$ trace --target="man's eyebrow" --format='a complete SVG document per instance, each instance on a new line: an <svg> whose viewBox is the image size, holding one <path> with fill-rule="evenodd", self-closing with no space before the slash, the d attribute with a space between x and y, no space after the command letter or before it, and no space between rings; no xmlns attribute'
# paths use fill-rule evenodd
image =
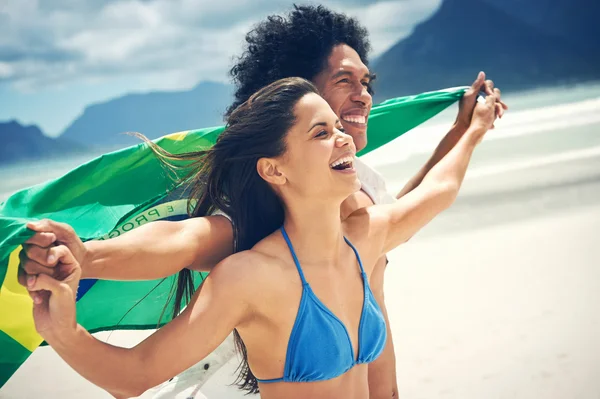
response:
<svg viewBox="0 0 600 399"><path fill-rule="evenodd" d="M352 74L352 72L345 70L341 70L337 72L330 78L333 80L343 76L351 76ZM375 74L369 73L371 72L366 72L363 77L363 79L366 78L370 80L376 79L375 78Z"/></svg>
<svg viewBox="0 0 600 399"><path fill-rule="evenodd" d="M351 75L353 74L349 71L343 70L341 70L337 72L330 78L332 79L336 79L342 76L346 76Z"/></svg>

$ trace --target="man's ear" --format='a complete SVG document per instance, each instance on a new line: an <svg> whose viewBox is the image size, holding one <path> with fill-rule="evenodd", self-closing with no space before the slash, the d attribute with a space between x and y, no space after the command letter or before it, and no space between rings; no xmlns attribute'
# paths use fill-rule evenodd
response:
<svg viewBox="0 0 600 399"><path fill-rule="evenodd" d="M270 158L260 158L257 163L257 171L261 178L267 182L271 184L278 185L283 185L287 180L285 174L280 170L278 166L278 162L274 159Z"/></svg>

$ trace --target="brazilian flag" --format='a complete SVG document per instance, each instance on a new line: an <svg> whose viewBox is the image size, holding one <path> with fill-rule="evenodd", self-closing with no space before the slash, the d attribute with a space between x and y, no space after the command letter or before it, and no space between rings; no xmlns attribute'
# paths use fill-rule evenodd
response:
<svg viewBox="0 0 600 399"><path fill-rule="evenodd" d="M60 178L17 192L0 205L0 388L43 341L35 330L32 314L33 303L26 290L17 283L20 246L34 233L25 227L27 222L47 218L71 225L83 241L109 239L123 234L143 224L158 220L180 220L186 218L186 199L179 195L171 177L146 143L103 155L78 167ZM164 323L171 319L167 311L162 315L169 298L170 288L176 276L162 280L131 282L92 280L82 280L78 291L77 312L78 322L91 332L122 329L156 329L160 319ZM466 88L461 87L388 100L373 107L368 120L368 146L358 156L364 155L391 141L437 114L461 98ZM223 126L170 134L155 141L162 148L176 154L210 148L223 130Z"/></svg>

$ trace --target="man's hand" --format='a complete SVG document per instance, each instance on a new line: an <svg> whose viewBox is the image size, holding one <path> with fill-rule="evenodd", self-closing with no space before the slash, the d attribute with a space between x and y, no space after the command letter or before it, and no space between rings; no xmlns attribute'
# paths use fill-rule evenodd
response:
<svg viewBox="0 0 600 399"><path fill-rule="evenodd" d="M501 118L508 107L505 103L501 101L501 91L497 88L494 87L494 82L491 80L486 80L485 72L480 72L471 86L465 93L459 103L459 110L455 124L457 128L464 132L469 127L472 120L474 110L478 95L481 91L488 95L495 95L495 104L496 116Z"/></svg>
<svg viewBox="0 0 600 399"><path fill-rule="evenodd" d="M64 250L59 262L55 267L56 279L46 274L32 275L26 275L26 286L34 302L33 314L36 330L45 339L54 336L74 332L76 328L76 296L81 274L80 266L68 250Z"/></svg>
<svg viewBox="0 0 600 399"><path fill-rule="evenodd" d="M40 220L42 221L28 223L27 227L36 232L33 236L24 243L20 256L19 281L21 285L27 287L27 276L46 275L54 279L63 280L65 259L70 259L78 265L83 265L86 255L86 248L71 226L49 220ZM32 292L32 299L36 300L36 294Z"/></svg>

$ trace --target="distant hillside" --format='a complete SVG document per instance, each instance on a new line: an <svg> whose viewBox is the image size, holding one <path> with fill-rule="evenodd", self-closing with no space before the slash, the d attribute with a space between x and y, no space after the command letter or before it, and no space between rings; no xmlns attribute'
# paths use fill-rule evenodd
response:
<svg viewBox="0 0 600 399"><path fill-rule="evenodd" d="M45 136L39 128L35 125L25 126L15 121L0 122L0 140L2 144L0 147L0 164L6 164L14 162L35 159L56 157L71 153L84 151L85 147L83 145L60 138L56 139Z"/></svg>
<svg viewBox="0 0 600 399"><path fill-rule="evenodd" d="M483 0L493 6L546 34L563 38L571 46L586 52L596 60L600 61L600 23L598 23L598 15L600 15L600 3L596 0L538 0L534 1L512 0L504 0L500 2L496 0Z"/></svg>
<svg viewBox="0 0 600 399"><path fill-rule="evenodd" d="M418 25L410 36L396 44L380 57L373 66L373 70L379 75L376 84L376 102L391 97L438 89L445 87L471 84L479 70L483 70L505 90L515 90L539 86L600 79L600 70L593 55L574 45L563 36L557 36L540 30L531 23L526 23L505 11L505 1L493 6L485 0L444 0L438 11L428 20ZM543 0L553 4L555 14L572 7L566 3L556 0ZM523 1L509 0L516 8L519 3L524 14L529 8L537 8L539 4L525 6Z"/></svg>
<svg viewBox="0 0 600 399"><path fill-rule="evenodd" d="M127 145L138 143L139 139L128 136L122 133L135 131L143 134L150 138L156 138L169 133L197 128L208 127L222 124L222 116L227 106L231 103L232 95L231 86L218 83L205 82L199 84L193 90L176 92L154 92L146 94L131 94L105 102L88 106L83 113L62 133L61 137L89 145L100 147L111 147Z"/></svg>

